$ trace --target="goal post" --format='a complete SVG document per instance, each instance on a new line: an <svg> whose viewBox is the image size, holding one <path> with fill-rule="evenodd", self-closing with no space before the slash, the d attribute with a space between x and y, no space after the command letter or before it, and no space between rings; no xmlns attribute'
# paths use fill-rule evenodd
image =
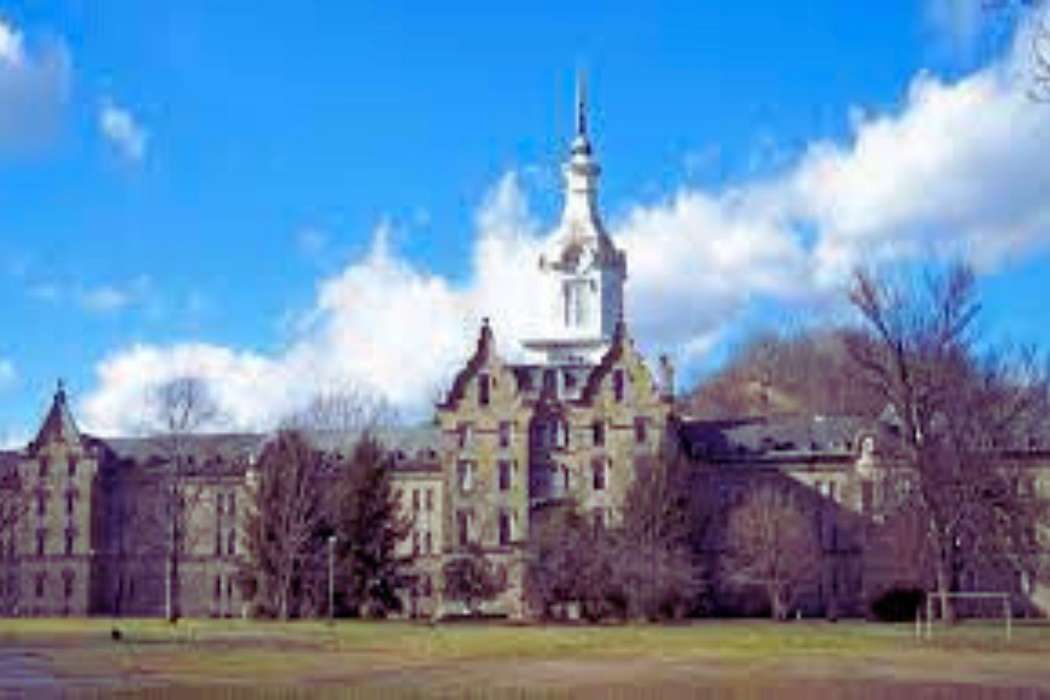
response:
<svg viewBox="0 0 1050 700"><path fill-rule="evenodd" d="M945 594L935 591L928 591L925 597L925 639L932 639L933 631L934 605L944 598L955 600L981 600L1000 601L1007 642L1012 639L1012 597L1010 593L993 591L983 592L950 592ZM917 614L916 627L916 637L922 630L922 623ZM943 609L940 614L943 616Z"/></svg>

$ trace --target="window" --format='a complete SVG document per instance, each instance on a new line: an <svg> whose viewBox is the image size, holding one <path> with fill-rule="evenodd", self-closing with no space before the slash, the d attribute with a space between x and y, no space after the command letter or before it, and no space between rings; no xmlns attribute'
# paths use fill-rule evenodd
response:
<svg viewBox="0 0 1050 700"><path fill-rule="evenodd" d="M219 601L221 597L222 585L221 576L216 576L214 582L214 591L213 595L215 600Z"/></svg>
<svg viewBox="0 0 1050 700"><path fill-rule="evenodd" d="M216 494L216 512L217 516L221 516L223 512L224 493L218 492Z"/></svg>
<svg viewBox="0 0 1050 700"><path fill-rule="evenodd" d="M422 593L424 596L428 596L432 595L433 588L431 579L429 575L424 575L422 578Z"/></svg>
<svg viewBox="0 0 1050 700"><path fill-rule="evenodd" d="M73 518L75 510L75 501L76 493L73 491L68 491L66 494L66 508L67 516L71 519Z"/></svg>
<svg viewBox="0 0 1050 700"><path fill-rule="evenodd" d="M554 445L559 448L566 448L569 444L569 434L568 427L564 421L558 419L553 423L552 427L554 434Z"/></svg>
<svg viewBox="0 0 1050 700"><path fill-rule="evenodd" d="M507 421L502 421L499 425L499 444L500 448L506 448L510 447L512 432L512 424Z"/></svg>
<svg viewBox="0 0 1050 700"><path fill-rule="evenodd" d="M562 488L564 493L568 493L570 489L571 485L571 480L569 468L565 465L561 465Z"/></svg>
<svg viewBox="0 0 1050 700"><path fill-rule="evenodd" d="M420 494L418 489L413 489L412 494L412 509L414 513L418 513L420 509Z"/></svg>
<svg viewBox="0 0 1050 700"><path fill-rule="evenodd" d="M558 393L558 384L556 371L552 369L545 369L543 373L543 391L557 397Z"/></svg>
<svg viewBox="0 0 1050 700"><path fill-rule="evenodd" d="M614 400L619 403L623 403L625 396L625 382L624 371L621 369L616 369L613 374L613 386Z"/></svg>
<svg viewBox="0 0 1050 700"><path fill-rule="evenodd" d="M604 460L599 459L594 462L592 466L592 482L593 490L598 491L603 491L606 487L606 464Z"/></svg>
<svg viewBox="0 0 1050 700"><path fill-rule="evenodd" d="M457 514L457 527L459 542L460 546L467 546L470 541L470 521L469 512L465 511L459 511Z"/></svg>
<svg viewBox="0 0 1050 700"><path fill-rule="evenodd" d="M502 511L499 514L499 545L504 546L509 545L511 540L511 519L509 513Z"/></svg>
<svg viewBox="0 0 1050 700"><path fill-rule="evenodd" d="M74 581L75 573L71 570L65 570L63 573L63 590L64 596L67 600L72 597L74 592Z"/></svg>
<svg viewBox="0 0 1050 700"><path fill-rule="evenodd" d="M467 460L461 460L458 465L458 478L461 491L465 493L471 491L473 487L474 477L474 463Z"/></svg>
<svg viewBox="0 0 1050 700"><path fill-rule="evenodd" d="M432 512L433 508L433 490L428 488L425 493L425 508L427 512Z"/></svg>
<svg viewBox="0 0 1050 700"><path fill-rule="evenodd" d="M862 501L861 505L862 513L868 514L872 512L873 508L874 493L873 484L870 480L864 480L862 483Z"/></svg>
<svg viewBox="0 0 1050 700"><path fill-rule="evenodd" d="M424 554L431 554L433 550L432 535L429 531L425 533L424 540Z"/></svg>
<svg viewBox="0 0 1050 700"><path fill-rule="evenodd" d="M46 581L46 574L42 572L36 574L35 581L35 595L39 598L43 597L45 593Z"/></svg>
<svg viewBox="0 0 1050 700"><path fill-rule="evenodd" d="M827 485L827 494L829 501L833 503L836 502L836 482L830 480Z"/></svg>
<svg viewBox="0 0 1050 700"><path fill-rule="evenodd" d="M511 464L509 460L500 460L498 464L499 474L499 478L498 482L500 491L508 491L511 486Z"/></svg>
<svg viewBox="0 0 1050 700"><path fill-rule="evenodd" d="M46 536L47 534L46 529L37 529L36 536L37 556L44 556L45 552Z"/></svg>
<svg viewBox="0 0 1050 700"><path fill-rule="evenodd" d="M592 425L592 441L594 446L600 447L605 445L605 426L603 422L599 421L595 421Z"/></svg>
<svg viewBox="0 0 1050 700"><path fill-rule="evenodd" d="M412 534L412 552L413 556L417 556L420 552L420 533L415 531Z"/></svg>
<svg viewBox="0 0 1050 700"><path fill-rule="evenodd" d="M489 374L484 373L479 375L478 380L478 403L482 406L487 406L490 402L490 387L491 379Z"/></svg>
<svg viewBox="0 0 1050 700"><path fill-rule="evenodd" d="M76 474L78 462L77 458L74 456L70 456L67 463L68 469L68 477L74 477Z"/></svg>
<svg viewBox="0 0 1050 700"><path fill-rule="evenodd" d="M222 556L222 533L221 528L217 522L215 533L215 556L217 557Z"/></svg>
<svg viewBox="0 0 1050 700"><path fill-rule="evenodd" d="M235 516L236 510L236 505L235 492L230 492L228 495L228 506L227 511L229 516L232 518Z"/></svg>
<svg viewBox="0 0 1050 700"><path fill-rule="evenodd" d="M461 423L458 427L458 443L460 449L465 449L471 445L473 432L471 423Z"/></svg>
<svg viewBox="0 0 1050 700"><path fill-rule="evenodd" d="M41 518L46 517L47 493L42 490L37 492L37 513Z"/></svg>
<svg viewBox="0 0 1050 700"><path fill-rule="evenodd" d="M599 530L604 528L606 523L605 516L605 512L603 508L598 508L593 511L593 523L594 529Z"/></svg>
<svg viewBox="0 0 1050 700"><path fill-rule="evenodd" d="M636 417L634 420L634 424L635 440L637 444L645 444L647 441L647 420L643 417Z"/></svg>
<svg viewBox="0 0 1050 700"><path fill-rule="evenodd" d="M75 536L75 532L72 528L65 531L65 552L66 556L72 556L74 552Z"/></svg>
<svg viewBox="0 0 1050 700"><path fill-rule="evenodd" d="M233 528L228 532L227 539L227 553L232 556L236 554L236 532Z"/></svg>
<svg viewBox="0 0 1050 700"><path fill-rule="evenodd" d="M46 455L39 458L39 478L46 478L49 473L49 459Z"/></svg>

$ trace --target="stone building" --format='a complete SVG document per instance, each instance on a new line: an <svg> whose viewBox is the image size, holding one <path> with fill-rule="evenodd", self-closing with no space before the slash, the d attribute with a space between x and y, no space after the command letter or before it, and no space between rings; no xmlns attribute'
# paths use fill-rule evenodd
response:
<svg viewBox="0 0 1050 700"><path fill-rule="evenodd" d="M442 566L450 558L479 547L506 576L507 589L486 611L514 616L528 615L523 596L524 547L532 531L552 509L571 502L598 525L617 524L628 488L664 457L683 457L706 478L698 481L718 510L705 551L718 613L757 613L754 591L741 590L718 576L728 515L756 486L773 485L814 518L821 560L798 603L807 615L867 615L874 598L896 585L930 588L921 571L900 554L901 522L886 518L882 504L885 473L895 468L889 422L838 416L768 416L719 421L698 421L675 412L673 371L664 358L652 369L633 344L623 303L628 261L604 229L597 203L599 168L588 132L584 97L581 89L565 179L565 206L551 247L536 261L543 280L534 292L541 315L539 336L524 341L521 348L499 347L496 329L483 319L473 350L436 408L432 425L380 435L389 450L393 486L411 526L398 552L413 559L414 583L402 593L404 613L413 616L455 614L463 608L443 598ZM247 607L234 580L244 549L241 539L253 464L270 437L262 434L187 435L179 494L192 516L182 537L178 594L168 587L169 503L172 455L161 440L146 438L99 438L79 432L61 385L35 439L18 452L0 452L0 615L164 615L177 598L184 616L240 616ZM1005 580L1002 572L963 572L962 589L1012 590L1035 611L1047 611L1050 595L1036 580ZM1026 482L1032 493L1050 493L1050 440L1019 447L1015 456L1032 476ZM337 451L347 443L344 435L318 449Z"/></svg>

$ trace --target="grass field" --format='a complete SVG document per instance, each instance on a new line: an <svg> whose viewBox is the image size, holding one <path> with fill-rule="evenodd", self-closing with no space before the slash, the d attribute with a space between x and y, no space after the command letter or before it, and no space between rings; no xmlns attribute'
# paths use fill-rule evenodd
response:
<svg viewBox="0 0 1050 700"><path fill-rule="evenodd" d="M0 620L0 669L17 669L0 678L0 689L50 679L38 688L75 688L193 698L206 691L217 697L239 696L264 687L279 695L318 694L409 697L422 695L527 696L693 696L705 693L743 697L863 697L1019 697L1050 696L1050 625L1017 625L1008 643L1002 625L972 623L937 631L934 641L915 640L912 626L848 623L699 622L686 626L533 627L461 624L431 626L394 622L289 623L185 620L173 627L158 620ZM122 631L120 642L109 638L114 625Z"/></svg>

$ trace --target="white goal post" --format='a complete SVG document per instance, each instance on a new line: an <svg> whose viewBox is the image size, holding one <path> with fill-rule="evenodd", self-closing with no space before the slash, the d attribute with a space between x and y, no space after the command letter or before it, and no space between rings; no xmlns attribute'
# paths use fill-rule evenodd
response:
<svg viewBox="0 0 1050 700"><path fill-rule="evenodd" d="M984 599L1001 600L1006 638L1009 642L1012 637L1012 615L1011 594L1003 592L950 592L945 594L935 591L926 592L925 617L925 639L932 639L933 629L933 623L934 603L940 601L944 598L953 599ZM919 611L916 617L916 637L920 636L922 632L922 622Z"/></svg>

